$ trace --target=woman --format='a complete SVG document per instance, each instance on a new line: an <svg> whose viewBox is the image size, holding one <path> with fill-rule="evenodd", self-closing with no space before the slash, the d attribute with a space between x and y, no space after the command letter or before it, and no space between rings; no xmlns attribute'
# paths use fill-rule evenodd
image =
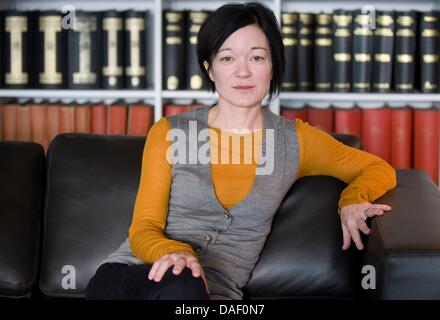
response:
<svg viewBox="0 0 440 320"><path fill-rule="evenodd" d="M385 214L391 207L371 203L396 185L395 169L378 157L342 144L326 133L299 120L291 121L272 113L262 102L269 93L269 99L279 92L284 64L284 54L282 40L276 20L272 12L258 3L225 5L211 14L202 26L198 35L198 59L207 80L219 96L218 103L209 108L202 108L159 120L150 130L144 149L141 178L128 239L100 267L90 282L86 293L89 299L240 299L269 232L273 217L283 198L296 179L310 175L331 175L349 184L340 196L339 207L343 237L342 250L348 249L352 239L359 250L363 249L360 233L368 234L370 230L365 221L369 217ZM250 162L245 152L251 142L255 153ZM203 133L208 132L208 144L203 144ZM244 142L231 147L230 139ZM228 161L230 157L241 160L239 164ZM203 161L203 154L211 161Z"/></svg>

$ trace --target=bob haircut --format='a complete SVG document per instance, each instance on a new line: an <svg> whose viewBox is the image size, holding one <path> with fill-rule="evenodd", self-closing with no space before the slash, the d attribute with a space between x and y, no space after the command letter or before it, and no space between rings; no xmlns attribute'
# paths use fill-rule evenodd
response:
<svg viewBox="0 0 440 320"><path fill-rule="evenodd" d="M283 76L285 63L284 52L284 47L278 23L272 11L258 2L249 2L244 4L236 3L225 4L209 15L200 28L197 38L197 48L198 62L204 77L208 84L211 91L215 92L215 84L209 77L208 71L204 67L203 62L207 61L209 65L208 69L211 68L213 59L224 42L230 35L239 29L251 25L256 24L264 33L268 41L270 48L272 64L272 78L269 91L269 101L280 92L281 84Z"/></svg>

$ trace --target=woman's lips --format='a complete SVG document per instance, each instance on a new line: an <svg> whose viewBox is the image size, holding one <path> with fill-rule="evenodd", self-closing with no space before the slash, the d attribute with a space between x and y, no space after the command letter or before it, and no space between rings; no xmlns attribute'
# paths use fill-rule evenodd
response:
<svg viewBox="0 0 440 320"><path fill-rule="evenodd" d="M241 85L243 86L235 86L232 88L244 91L250 90L254 88L256 86Z"/></svg>

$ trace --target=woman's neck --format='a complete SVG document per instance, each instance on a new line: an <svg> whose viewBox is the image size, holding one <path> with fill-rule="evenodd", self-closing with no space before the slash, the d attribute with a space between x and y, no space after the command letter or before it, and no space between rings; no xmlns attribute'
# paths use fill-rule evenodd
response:
<svg viewBox="0 0 440 320"><path fill-rule="evenodd" d="M249 107L249 108L229 106L217 104L210 109L208 116L208 124L209 126L229 131L240 130L238 131L248 130L252 131L254 130L263 128L263 116L261 108L263 108L259 104L254 107Z"/></svg>

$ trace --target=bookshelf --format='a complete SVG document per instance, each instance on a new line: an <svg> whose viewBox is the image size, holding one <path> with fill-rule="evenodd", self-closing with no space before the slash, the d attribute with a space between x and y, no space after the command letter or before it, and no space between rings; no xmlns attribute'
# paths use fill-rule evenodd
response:
<svg viewBox="0 0 440 320"><path fill-rule="evenodd" d="M150 69L147 73L148 90L69 90L31 89L27 90L7 89L0 89L0 98L47 99L58 99L62 101L68 99L90 99L94 101L99 100L110 102L117 99L140 100L154 104L156 121L162 117L162 107L164 102L177 99L187 99L202 100L209 103L215 101L216 95L206 91L193 91L189 90L177 91L162 90L162 17L161 12L165 9L181 10L188 9L207 9L212 10L229 1L173 0L128 0L124 1L112 0L5 0L0 2L0 9L35 10L62 10L63 6L70 5L79 10L94 10L98 11L111 9L122 10L134 9L141 10L149 10L150 14L148 42L147 48L147 65ZM431 103L436 107L440 102L440 94L424 94L420 93L406 94L390 93L386 94L370 93L341 93L301 92L283 92L273 100L270 106L275 113L280 114L280 104L285 101L293 101L316 102L322 101L337 102L399 102L416 103ZM349 9L361 8L367 4L363 1L357 0L322 1L318 0L299 1L295 0L267 0L261 1L273 10L279 20L282 11L324 12L343 7ZM420 10L429 10L440 9L440 0L422 0L417 2L408 0L388 0L380 1L376 0L368 3L378 10L398 9L403 10L415 9Z"/></svg>

